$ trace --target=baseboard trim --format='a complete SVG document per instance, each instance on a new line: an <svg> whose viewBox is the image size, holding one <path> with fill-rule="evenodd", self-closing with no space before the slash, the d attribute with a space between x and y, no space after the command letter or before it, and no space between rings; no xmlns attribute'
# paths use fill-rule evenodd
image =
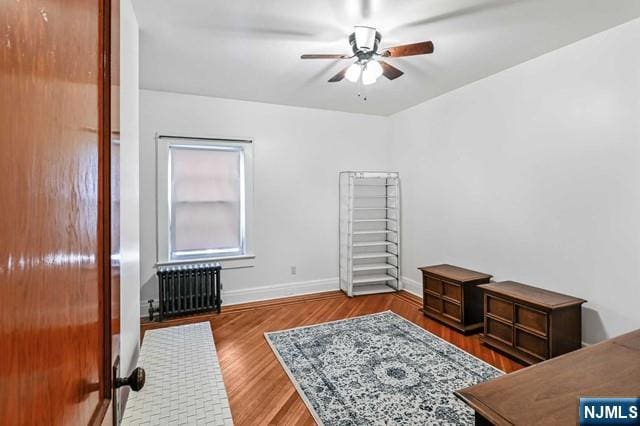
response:
<svg viewBox="0 0 640 426"><path fill-rule="evenodd" d="M403 276L401 280L402 280L404 290L422 299L423 290L422 289L422 283L420 283L412 279Z"/></svg>
<svg viewBox="0 0 640 426"><path fill-rule="evenodd" d="M205 321L210 321L213 317L222 316L229 314L236 314L242 312L266 309L270 309L285 305L295 304L337 298L347 298L346 294L339 290L333 290L324 292L273 299L263 301L249 302L227 306L223 306L220 314L213 312L206 312L185 316L174 317L166 319L162 322L151 322L144 318L141 321L141 339L144 340L144 333L149 330L177 325L181 325Z"/></svg>
<svg viewBox="0 0 640 426"><path fill-rule="evenodd" d="M263 309L268 309L285 305L310 302L321 300L347 297L346 294L339 290L334 290L323 292L292 296L283 298L279 298L236 304L228 306L224 306L220 315Z"/></svg>
<svg viewBox="0 0 640 426"><path fill-rule="evenodd" d="M339 280L336 276L335 278L322 279L269 285L265 286L234 290L223 290L221 295L223 307L241 304L276 299L319 293L330 292L339 290ZM140 309L140 314L141 318L148 318L148 302L141 302ZM153 305L157 307L157 299Z"/></svg>
<svg viewBox="0 0 640 426"><path fill-rule="evenodd" d="M249 303L300 296L338 291L339 289L339 279L337 277L325 279L314 280L277 284L265 286L234 290L222 290L223 312L225 307ZM402 277L403 290L422 300L422 284L407 277ZM140 308L141 318L148 318L148 302L141 302ZM157 302L153 306L157 306Z"/></svg>
<svg viewBox="0 0 640 426"><path fill-rule="evenodd" d="M207 312L186 316L174 317L166 319L162 322L149 322L148 319L142 319L140 326L141 341L144 340L145 332L149 330L180 325L189 324L205 321L211 321L214 317L237 314L248 311L263 310L273 309L285 305L313 302L338 298L348 299L345 293L340 290L332 290L323 292L272 299L261 301L242 303L229 306L223 306L220 314L213 312ZM415 305L416 309L421 309L423 300L412 293L402 290L396 293L390 293L386 296L396 297L405 302ZM357 296L365 298L371 296Z"/></svg>
<svg viewBox="0 0 640 426"><path fill-rule="evenodd" d="M420 298L414 294L405 290L402 290L396 293L395 292L395 296L405 301L417 306L417 307L421 309L423 304L423 302L421 298Z"/></svg>
<svg viewBox="0 0 640 426"><path fill-rule="evenodd" d="M333 278L279 284L235 290L222 291L223 306L229 306L244 303L261 301L288 297L339 290L339 279L337 277Z"/></svg>

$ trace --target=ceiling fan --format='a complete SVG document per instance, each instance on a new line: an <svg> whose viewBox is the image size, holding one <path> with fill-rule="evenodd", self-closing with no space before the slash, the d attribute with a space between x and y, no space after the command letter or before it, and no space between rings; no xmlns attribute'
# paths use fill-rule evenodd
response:
<svg viewBox="0 0 640 426"><path fill-rule="evenodd" d="M364 26L355 26L354 31L349 37L349 42L354 55L332 54L302 54L300 59L348 59L357 58L355 62L345 68L327 81L332 82L338 82L345 78L354 83L360 81L365 85L373 84L381 74L389 79L393 80L403 75L402 71L379 58L412 56L433 53L434 47L432 41L428 41L390 47L378 53L378 49L381 39L381 35L375 28Z"/></svg>

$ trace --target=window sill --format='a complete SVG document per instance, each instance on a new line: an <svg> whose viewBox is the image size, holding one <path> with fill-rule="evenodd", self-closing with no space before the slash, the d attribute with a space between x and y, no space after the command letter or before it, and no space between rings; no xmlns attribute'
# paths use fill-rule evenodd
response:
<svg viewBox="0 0 640 426"><path fill-rule="evenodd" d="M182 260L167 261L157 262L155 266L184 265L199 263L207 263L216 262L220 263L223 269L227 269L246 268L255 266L255 254L247 254L245 255L233 256L218 258L205 258Z"/></svg>

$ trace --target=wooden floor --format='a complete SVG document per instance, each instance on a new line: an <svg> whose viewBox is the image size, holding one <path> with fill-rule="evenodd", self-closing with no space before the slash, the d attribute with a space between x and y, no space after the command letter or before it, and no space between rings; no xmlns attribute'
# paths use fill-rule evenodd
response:
<svg viewBox="0 0 640 426"><path fill-rule="evenodd" d="M236 425L297 424L314 424L312 417L265 340L263 333L389 310L393 311L429 331L506 372L511 372L523 367L519 364L482 345L477 336L465 336L432 320L426 318L420 310L420 299L405 292L348 298L341 291L298 297L226 307L220 315L204 315L156 323L142 323L142 332L154 328L209 320L211 324L233 417Z"/></svg>

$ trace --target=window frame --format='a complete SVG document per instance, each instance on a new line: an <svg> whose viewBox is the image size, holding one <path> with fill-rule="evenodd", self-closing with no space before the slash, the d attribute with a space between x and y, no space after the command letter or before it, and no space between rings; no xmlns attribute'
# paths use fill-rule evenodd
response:
<svg viewBox="0 0 640 426"><path fill-rule="evenodd" d="M156 248L156 265L178 264L219 261L225 268L244 267L253 266L255 256L252 249L253 199L253 139L243 139L207 137L193 137L156 134L156 227L157 231ZM173 190L171 183L171 147L199 149L226 150L240 151L243 160L241 164L241 217L241 253L217 254L213 250L209 252L203 249L202 256L186 256L182 258L172 259L172 243L175 231L172 226L172 206L171 201Z"/></svg>

